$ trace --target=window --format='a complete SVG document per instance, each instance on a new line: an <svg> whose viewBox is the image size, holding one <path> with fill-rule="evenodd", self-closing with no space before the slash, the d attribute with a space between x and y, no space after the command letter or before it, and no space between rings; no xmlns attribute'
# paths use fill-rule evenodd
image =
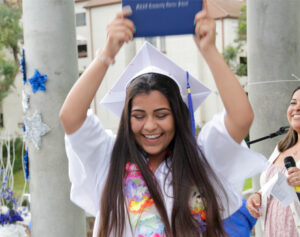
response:
<svg viewBox="0 0 300 237"><path fill-rule="evenodd" d="M240 57L239 60L240 61L237 68L236 73L239 76L247 76L247 57Z"/></svg>
<svg viewBox="0 0 300 237"><path fill-rule="evenodd" d="M87 56L87 45L86 44L84 45L80 45L76 46L78 47L78 58L88 57Z"/></svg>
<svg viewBox="0 0 300 237"><path fill-rule="evenodd" d="M77 13L76 16L76 26L85 26L86 24L86 13Z"/></svg>

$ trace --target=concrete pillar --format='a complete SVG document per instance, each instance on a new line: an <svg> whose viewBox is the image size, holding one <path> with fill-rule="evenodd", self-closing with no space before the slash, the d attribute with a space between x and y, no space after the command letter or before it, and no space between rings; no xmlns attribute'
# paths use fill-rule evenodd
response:
<svg viewBox="0 0 300 237"><path fill-rule="evenodd" d="M291 74L294 74L300 77L300 27L299 29L300 17L299 11L300 7L300 2L297 0L284 1L280 0L252 0L247 2L248 25L248 59L249 97L255 113L255 119L250 132L250 138L251 140L268 135L273 132L277 131L280 127L288 125L286 113L292 91L300 84ZM278 142L284 136L279 137L262 141L251 146L252 149L262 153L268 158ZM255 191L259 189L259 177L256 177L253 182ZM257 236L263 236L259 223L256 228Z"/></svg>
<svg viewBox="0 0 300 237"><path fill-rule="evenodd" d="M35 69L39 69L40 73L48 75L48 79L46 83L46 92L38 91L33 94L29 82L25 86L26 92L30 93L30 109L25 116L31 116L37 108L41 113L43 122L47 124L51 129L49 133L42 137L42 142L40 150L35 149L29 142L30 172L31 213L32 215L32 237L81 237L86 236L85 225L85 213L80 209L70 202L70 183L68 177L68 165L64 147L64 135L59 121L58 114L61 106L68 92L75 81L78 77L78 71L75 26L74 19L74 1L68 0L23 0L24 41L25 45L27 66L27 78L32 77Z"/></svg>

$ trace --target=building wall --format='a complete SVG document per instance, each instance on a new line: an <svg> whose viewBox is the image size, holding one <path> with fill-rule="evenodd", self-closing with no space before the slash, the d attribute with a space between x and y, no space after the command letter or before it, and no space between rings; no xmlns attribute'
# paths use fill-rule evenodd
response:
<svg viewBox="0 0 300 237"><path fill-rule="evenodd" d="M82 13L86 13L86 25L82 26L76 26L76 29L77 39L83 38L82 37L86 39L87 49L87 57L78 58L78 65L79 73L82 73L87 67L91 61L92 57L92 53L90 35L90 23L88 11L83 7L86 3L84 0L83 2L79 2L75 4L75 14ZM77 40L77 43L78 45L82 43L82 42ZM75 22L76 20L76 14L75 17Z"/></svg>

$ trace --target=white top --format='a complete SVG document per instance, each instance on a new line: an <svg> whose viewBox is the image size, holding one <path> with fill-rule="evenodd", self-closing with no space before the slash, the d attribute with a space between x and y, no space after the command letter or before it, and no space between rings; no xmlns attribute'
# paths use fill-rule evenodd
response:
<svg viewBox="0 0 300 237"><path fill-rule="evenodd" d="M266 174L268 170L270 167L280 154L277 145L274 150L269 159L269 164L266 170L261 174L260 178L260 182L262 194L262 200L261 209L262 215L261 219L262 229L264 230L266 214L266 211L268 196L266 192L262 191L268 184L268 182L266 182ZM300 235L300 203L297 199L289 205L292 211L296 227L299 235ZM299 161L297 162L296 163L296 167L300 169L300 161ZM288 176L288 171L285 171L285 175ZM271 182L271 181L272 180L268 181Z"/></svg>
<svg viewBox="0 0 300 237"><path fill-rule="evenodd" d="M111 132L104 129L97 117L89 111L86 120L78 130L71 134L65 136L66 151L69 161L69 176L72 184L71 191L71 200L86 211L96 217L93 236L96 237L98 228L100 213L100 202L102 193L108 173L111 153L115 142L115 137ZM228 196L228 204L224 197L220 197L227 212L222 213L224 218L236 211L242 205L242 191L245 179L253 176L261 172L266 169L268 162L264 156L248 149L244 142L242 145L236 143L229 134L224 124L224 113L213 116L215 117L203 127L198 137L197 142L209 163L221 182ZM163 192L166 207L170 220L173 202L172 195L173 191L171 186L163 187L165 177L168 169L165 162L162 162L155 172L155 176ZM127 219L124 237L132 236ZM172 179L169 175L168 179ZM219 190L215 187L217 192Z"/></svg>

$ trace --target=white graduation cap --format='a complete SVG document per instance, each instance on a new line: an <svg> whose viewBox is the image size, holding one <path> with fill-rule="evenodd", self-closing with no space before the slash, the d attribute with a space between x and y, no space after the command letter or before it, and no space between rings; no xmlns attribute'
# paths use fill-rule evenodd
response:
<svg viewBox="0 0 300 237"><path fill-rule="evenodd" d="M103 98L100 103L117 115L120 118L125 102L126 93L126 89L129 84L133 79L142 74L151 72L158 73L165 75L169 77L175 81L179 87L181 95L186 104L188 105L188 101L187 78L186 71L184 70L168 58L153 46L146 41L140 50L130 63L122 74L119 79L109 92ZM191 75L189 75L189 82L191 90L194 112L204 100L210 93L211 91L198 80Z"/></svg>

